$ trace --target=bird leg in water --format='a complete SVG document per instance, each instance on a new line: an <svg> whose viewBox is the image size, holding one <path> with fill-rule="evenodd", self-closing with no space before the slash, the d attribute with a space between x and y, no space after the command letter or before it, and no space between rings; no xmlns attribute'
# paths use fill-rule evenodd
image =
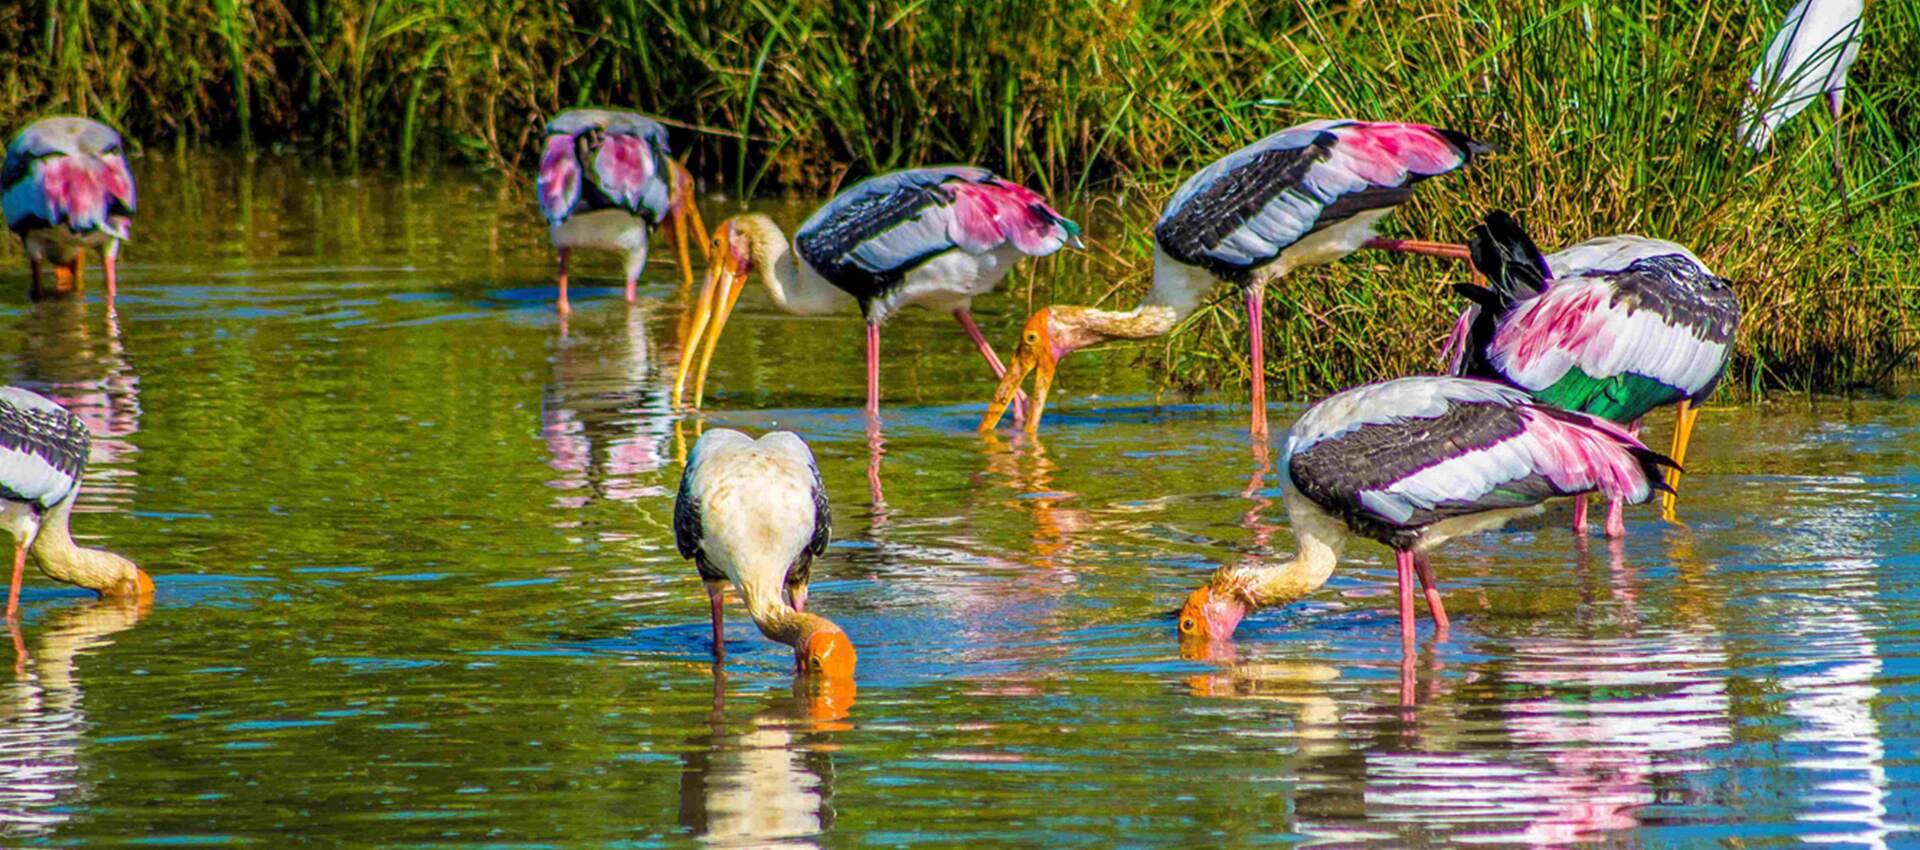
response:
<svg viewBox="0 0 1920 850"><path fill-rule="evenodd" d="M1362 244L1364 248L1412 253L1470 262L1471 255L1467 246L1459 244L1412 240L1373 238Z"/></svg>
<svg viewBox="0 0 1920 850"><path fill-rule="evenodd" d="M558 249L558 260L559 266L557 312L563 316L571 312L568 300L568 271L570 248L562 247Z"/></svg>
<svg viewBox="0 0 1920 850"><path fill-rule="evenodd" d="M1446 613L1430 560L1425 554L1415 553L1414 558L1414 566L1418 574L1429 610L1438 631L1444 633L1450 626L1450 621Z"/></svg>
<svg viewBox="0 0 1920 850"><path fill-rule="evenodd" d="M1398 587L1398 603L1400 619L1403 656L1411 657L1414 651L1415 639L1415 619L1413 589L1415 553L1405 550L1395 550Z"/></svg>
<svg viewBox="0 0 1920 850"><path fill-rule="evenodd" d="M7 607L4 618L11 623L17 622L18 600L22 582L26 553L25 545L16 540L16 548L13 561L12 576L9 590Z"/></svg>
<svg viewBox="0 0 1920 850"><path fill-rule="evenodd" d="M879 385L879 326L869 321L866 326L867 400L866 412L871 416L878 417Z"/></svg>
<svg viewBox="0 0 1920 850"><path fill-rule="evenodd" d="M117 253L119 249L119 242L115 240L109 244L103 252L103 262L107 291L106 305L109 316L115 313L115 306L117 283L116 271Z"/></svg>
<svg viewBox="0 0 1920 850"><path fill-rule="evenodd" d="M1589 506L1588 495L1583 493L1574 497L1574 514L1572 530L1576 536L1584 537L1587 533L1588 525L1587 515Z"/></svg>
<svg viewBox="0 0 1920 850"><path fill-rule="evenodd" d="M997 380L1004 379L1007 370L975 323L968 308L961 307L954 310L953 314L992 369ZM1027 399L1024 392L1016 390L1013 407L1016 424L1025 423L1027 412Z"/></svg>
<svg viewBox="0 0 1920 850"><path fill-rule="evenodd" d="M1609 498L1605 533L1608 538L1616 538L1623 537L1625 533L1624 522L1624 497L1615 495ZM1628 426L1628 433L1637 439L1641 428L1641 419L1636 419Z"/></svg>
<svg viewBox="0 0 1920 850"><path fill-rule="evenodd" d="M724 581L704 581L705 589L709 599L712 628L713 652L716 662L724 661L725 653L723 620L724 616Z"/></svg>
<svg viewBox="0 0 1920 850"><path fill-rule="evenodd" d="M1268 437L1268 430L1264 374L1263 325L1263 285L1256 283L1250 286L1247 295L1247 307L1249 318L1251 377L1251 405L1250 434L1257 441L1265 442Z"/></svg>

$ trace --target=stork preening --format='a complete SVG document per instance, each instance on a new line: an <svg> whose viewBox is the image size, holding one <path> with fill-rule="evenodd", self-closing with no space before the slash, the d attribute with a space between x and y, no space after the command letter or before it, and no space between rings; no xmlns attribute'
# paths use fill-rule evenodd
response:
<svg viewBox="0 0 1920 850"><path fill-rule="evenodd" d="M827 549L832 515L812 451L792 432L774 431L756 440L731 429L714 429L703 434L690 453L675 503L674 530L678 552L695 563L709 598L715 658L724 659L723 598L726 583L731 581L745 602L750 617L767 638L794 648L797 671L835 678L852 677L856 662L855 649L842 629L825 618L805 611L812 560Z"/></svg>
<svg viewBox="0 0 1920 850"><path fill-rule="evenodd" d="M1374 225L1410 198L1417 182L1458 169L1491 148L1458 132L1415 124L1322 120L1283 130L1218 160L1187 180L1168 202L1156 225L1153 288L1130 312L1057 305L1037 310L1026 322L1016 353L980 426L985 431L995 426L1029 371L1038 372L1026 427L1030 434L1038 427L1059 360L1073 351L1108 340L1152 338L1169 333L1223 282L1242 288L1247 304L1251 350L1251 435L1264 441L1268 433L1264 381L1263 301L1265 286L1300 267L1330 263L1366 247L1467 259L1464 245L1375 238Z"/></svg>
<svg viewBox="0 0 1920 850"><path fill-rule="evenodd" d="M1748 93L1737 131L1741 141L1755 151L1765 151L1778 128L1823 95L1836 122L1841 115L1848 71L1859 53L1864 0L1800 0L1791 10L1747 83Z"/></svg>
<svg viewBox="0 0 1920 850"><path fill-rule="evenodd" d="M638 114L596 109L573 109L556 116L546 127L546 141L537 182L538 201L549 224L551 241L557 250L559 266L557 311L569 314L568 282L571 253L576 248L592 248L624 255L625 300L634 302L638 280L648 256L650 232L665 223L672 226L684 284L690 288L693 276L687 245L690 236L705 253L706 237L695 200L691 177L681 164L671 158L665 128L654 120Z"/></svg>
<svg viewBox="0 0 1920 850"><path fill-rule="evenodd" d="M90 450L91 436L79 417L42 396L20 388L0 387L0 518L16 542L5 619L16 621L25 562L29 554L48 577L94 591L102 596L139 599L152 597L152 580L131 561L108 551L77 546L68 527Z"/></svg>
<svg viewBox="0 0 1920 850"><path fill-rule="evenodd" d="M1715 276L1697 256L1679 244L1633 235L1600 237L1545 257L1511 215L1496 211L1476 228L1470 242L1476 265L1490 285L1458 284L1455 288L1475 303L1455 326L1453 373L1502 381L1524 390L1542 404L1593 415L1624 426L1637 436L1641 417L1660 406L1677 405L1666 499L1670 511L1699 407L1712 394L1727 369L1740 316L1740 304L1729 280ZM1605 534L1613 538L1624 534L1623 503L1617 496L1610 500ZM1587 500L1576 501L1574 530L1585 534Z"/></svg>
<svg viewBox="0 0 1920 850"><path fill-rule="evenodd" d="M952 313L998 378L1007 371L971 318L971 300L992 291L1022 257L1050 255L1067 244L1080 245L1078 226L1052 209L1040 195L975 166L946 166L901 171L868 178L843 191L803 222L790 245L780 228L764 214L733 216L715 229L711 266L675 380L673 400L679 406L698 345L704 336L694 388L693 408L702 404L706 372L721 333L752 271L757 271L777 308L795 315L825 314L857 301L866 322L867 412L878 414L879 327L897 310L908 305Z"/></svg>
<svg viewBox="0 0 1920 850"><path fill-rule="evenodd" d="M1638 503L1660 488L1659 467L1671 463L1613 424L1597 418L1534 403L1524 392L1489 381L1450 377L1409 377L1351 388L1314 404L1288 431L1283 452L1283 495L1299 551L1292 560L1276 565L1228 565L1216 571L1208 584L1192 592L1181 611L1178 629L1183 638L1226 640L1247 613L1296 601L1325 585L1353 534L1378 541L1395 550L1402 644L1411 649L1415 631L1412 583L1417 572L1437 628L1449 625L1428 553L1451 538L1500 526L1514 517L1536 512L1547 499L1597 491Z"/></svg>
<svg viewBox="0 0 1920 850"><path fill-rule="evenodd" d="M134 181L125 161L121 136L102 123L79 117L46 118L25 128L10 141L0 173L0 201L9 229L22 237L31 272L32 299L75 296L84 289L85 252L92 249L101 253L107 289L107 307L113 313L117 288L116 263L120 243L128 239L136 204ZM43 266L52 266L52 285L43 285Z"/></svg>

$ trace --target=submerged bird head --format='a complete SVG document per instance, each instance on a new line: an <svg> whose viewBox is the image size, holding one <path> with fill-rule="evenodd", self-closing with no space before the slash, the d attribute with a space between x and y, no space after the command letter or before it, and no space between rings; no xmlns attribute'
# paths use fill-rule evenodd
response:
<svg viewBox="0 0 1920 850"><path fill-rule="evenodd" d="M797 646L796 659L802 672L823 677L830 680L852 679L857 661L857 654L847 635L836 627L830 629L813 632Z"/></svg>
<svg viewBox="0 0 1920 850"><path fill-rule="evenodd" d="M1189 595L1181 610L1178 625L1179 636L1184 641L1225 641L1231 639L1239 623L1250 611L1250 607L1239 595L1229 592L1219 592L1211 583L1195 590Z"/></svg>
<svg viewBox="0 0 1920 850"><path fill-rule="evenodd" d="M1036 374L1030 412L1026 425L1027 433L1033 433L1037 428L1059 361L1069 354L1107 338L1088 323L1089 309L1077 306L1051 306L1036 311L1025 324L1016 351L980 425L980 431L989 431L995 427L1020 389L1026 375L1031 371Z"/></svg>

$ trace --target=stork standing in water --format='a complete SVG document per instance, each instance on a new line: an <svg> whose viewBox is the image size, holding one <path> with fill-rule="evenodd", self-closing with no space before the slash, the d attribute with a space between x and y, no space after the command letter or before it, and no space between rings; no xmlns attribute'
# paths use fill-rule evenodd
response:
<svg viewBox="0 0 1920 850"><path fill-rule="evenodd" d="M1747 84L1748 94L1738 129L1740 140L1756 152L1766 150L1776 129L1823 95L1836 122L1841 115L1848 71L1859 54L1863 0L1800 0L1789 12Z"/></svg>
<svg viewBox="0 0 1920 850"><path fill-rule="evenodd" d="M695 381L693 407L701 406L708 364L729 316L752 271L757 271L776 305L790 314L827 314L857 301L866 320L867 412L878 415L879 327L899 308L911 305L952 313L999 378L1006 370L974 322L969 309L972 299L992 291L1021 257L1050 255L1069 243L1079 247L1079 227L1050 207L1040 195L975 166L945 166L902 171L867 178L838 195L803 222L790 245L780 228L766 215L752 214L730 217L715 230L712 268L701 292L691 334L683 351L672 397L678 406L698 343L706 336Z"/></svg>
<svg viewBox="0 0 1920 850"><path fill-rule="evenodd" d="M22 237L31 271L33 299L74 296L84 288L84 257L87 249L99 251L103 259L109 314L113 312L117 286L116 261L120 243L128 239L136 204L134 182L124 159L121 136L102 123L79 117L54 117L34 123L12 138L0 169L0 200L9 229ZM43 287L42 264L53 266L52 288Z"/></svg>
<svg viewBox="0 0 1920 850"><path fill-rule="evenodd" d="M1471 243L1475 263L1491 287L1459 283L1456 288L1476 304L1461 316L1453 338L1453 373L1502 381L1524 390L1540 403L1604 418L1637 434L1642 416L1659 407L1678 404L1666 498L1669 512L1700 405L1712 394L1728 367L1741 310L1730 282L1714 275L1694 253L1674 243L1632 235L1597 238L1545 257L1510 214L1496 211L1474 230ZM1605 531L1610 538L1624 535L1623 502L1611 497ZM1587 499L1576 501L1574 531L1586 533Z"/></svg>
<svg viewBox="0 0 1920 850"><path fill-rule="evenodd" d="M856 652L842 629L825 618L805 611L812 559L826 550L832 515L812 452L797 435L781 430L755 440L728 428L705 432L692 449L675 503L674 530L679 554L694 561L709 597L715 658L724 660L723 593L728 580L738 589L754 622L769 639L794 647L797 671L840 680L854 675Z"/></svg>
<svg viewBox="0 0 1920 850"><path fill-rule="evenodd" d="M1660 487L1659 467L1671 463L1608 421L1533 403L1524 392L1492 382L1454 377L1408 377L1349 389L1314 404L1288 431L1283 456L1283 496L1299 548L1295 559L1275 566L1230 565L1217 570L1208 584L1192 592L1182 610L1178 628L1183 638L1226 640L1250 611L1292 603L1323 586L1339 561L1348 537L1357 534L1386 544L1395 551L1403 648L1411 650L1414 636L1413 579L1417 571L1435 624L1444 630L1448 621L1427 553L1451 538L1498 526L1517 516L1538 512L1547 499L1596 491L1641 503Z"/></svg>
<svg viewBox="0 0 1920 850"><path fill-rule="evenodd" d="M666 131L657 121L634 113L594 109L574 109L559 114L546 126L547 138L537 183L537 194L559 257L557 312L564 314L571 312L567 294L570 256L574 248L593 248L625 255L625 298L635 302L637 282L648 256L650 231L663 224L672 225L684 284L690 288L693 275L687 248L689 218L694 229L692 237L704 253L706 238L693 195L692 178L670 155Z"/></svg>
<svg viewBox="0 0 1920 850"><path fill-rule="evenodd" d="M0 519L15 538L15 551L5 619L16 621L25 562L30 553L44 574L56 580L92 590L105 597L147 599L154 593L151 579L131 561L108 551L77 546L70 535L69 522L90 448L91 437L84 423L75 415L40 395L15 387L0 387Z"/></svg>
<svg viewBox="0 0 1920 850"><path fill-rule="evenodd" d="M1463 245L1374 238L1374 224L1411 198L1415 183L1459 168L1491 148L1458 132L1414 124L1321 120L1283 130L1218 160L1190 178L1167 203L1154 230L1156 247L1152 289L1133 311L1108 311L1086 306L1051 306L1035 312L1027 321L1015 355L980 426L984 432L997 424L1028 371L1037 371L1027 432L1037 430L1059 359L1074 351L1112 339L1144 339L1171 333L1222 281L1241 287L1246 298L1251 346L1251 435L1263 441L1268 433L1264 383L1263 302L1265 286L1300 267L1333 262L1364 247L1394 250L1465 260L1469 257Z"/></svg>

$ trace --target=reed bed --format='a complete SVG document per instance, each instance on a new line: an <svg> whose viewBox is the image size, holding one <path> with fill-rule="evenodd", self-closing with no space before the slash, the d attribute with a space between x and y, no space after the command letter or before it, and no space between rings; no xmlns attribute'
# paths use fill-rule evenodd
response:
<svg viewBox="0 0 1920 850"><path fill-rule="evenodd" d="M242 145L329 152L352 164L405 164L424 158L480 161L516 176L532 161L543 116L570 105L609 102L667 117L705 186L737 197L775 192L825 193L851 177L923 162L976 161L1035 186L1084 218L1094 239L1088 255L1043 263L1021 278L1027 300L1129 302L1146 289L1150 226L1160 204L1187 173L1225 152L1296 121L1323 116L1390 117L1453 126L1495 143L1501 151L1465 173L1443 177L1389 222L1392 233L1458 239L1484 210L1514 208L1547 247L1625 230L1684 241L1737 284L1747 310L1733 384L1746 388L1850 389L1887 383L1920 347L1914 258L1920 223L1920 0L1880 0L1868 6L1864 50L1852 74L1846 119L1836 124L1815 107L1787 126L1768 155L1751 155L1733 141L1741 87L1789 3L1712 0L1268 2L1264 0L1011 0L995 3L822 0L261 0L26 0L21 26L1 29L0 116L8 126L45 111L88 112L119 125L143 145ZM1427 260L1365 256L1293 276L1272 299L1270 377L1278 393L1302 398L1358 381L1430 368L1456 302L1445 287L1465 273ZM1137 358L1177 389L1241 384L1245 326L1236 302L1203 309L1173 337L1138 347ZM1835 186L1836 148L1848 191Z"/></svg>

